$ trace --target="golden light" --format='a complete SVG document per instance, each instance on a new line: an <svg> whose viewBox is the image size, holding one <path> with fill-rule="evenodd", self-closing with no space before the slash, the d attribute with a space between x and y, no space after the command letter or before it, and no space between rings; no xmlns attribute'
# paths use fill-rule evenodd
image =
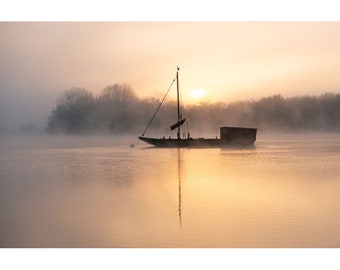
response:
<svg viewBox="0 0 340 270"><path fill-rule="evenodd" d="M189 92L189 96L191 100L195 103L197 103L201 102L206 98L207 94L206 90L202 88L194 88L196 89L191 89Z"/></svg>

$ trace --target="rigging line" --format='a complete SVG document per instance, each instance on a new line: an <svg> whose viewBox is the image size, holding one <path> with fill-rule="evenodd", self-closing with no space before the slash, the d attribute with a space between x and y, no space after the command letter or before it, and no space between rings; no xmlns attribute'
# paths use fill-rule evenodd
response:
<svg viewBox="0 0 340 270"><path fill-rule="evenodd" d="M147 126L142 134L143 137L144 135L151 124L160 108L169 92L176 79L173 79L173 80L165 95L159 105L152 117Z"/></svg>

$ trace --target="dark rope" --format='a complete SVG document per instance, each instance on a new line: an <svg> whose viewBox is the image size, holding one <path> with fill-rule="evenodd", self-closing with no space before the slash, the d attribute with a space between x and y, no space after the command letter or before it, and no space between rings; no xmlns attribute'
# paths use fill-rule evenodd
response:
<svg viewBox="0 0 340 270"><path fill-rule="evenodd" d="M170 86L162 100L159 105L151 119L143 133L142 135L143 137L145 133L151 124L160 108L169 92L172 86L176 79L173 79L173 80Z"/></svg>

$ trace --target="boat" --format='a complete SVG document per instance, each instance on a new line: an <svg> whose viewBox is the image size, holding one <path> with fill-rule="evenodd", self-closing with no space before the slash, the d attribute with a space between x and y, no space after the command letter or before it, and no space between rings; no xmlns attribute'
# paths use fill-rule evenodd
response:
<svg viewBox="0 0 340 270"><path fill-rule="evenodd" d="M192 138L189 132L182 137L181 134L181 126L186 122L186 118L182 118L180 107L179 92L179 68L177 68L176 76L163 99L159 105L142 135L137 138L142 141L155 147L162 148L211 148L238 147L245 147L254 146L256 138L257 132L257 128L236 127L232 127L226 126L220 127L220 138ZM147 130L165 99L170 89L175 81L177 82L177 122L170 126L170 130L177 129L177 137L175 138L167 137L158 138L146 137L144 136Z"/></svg>

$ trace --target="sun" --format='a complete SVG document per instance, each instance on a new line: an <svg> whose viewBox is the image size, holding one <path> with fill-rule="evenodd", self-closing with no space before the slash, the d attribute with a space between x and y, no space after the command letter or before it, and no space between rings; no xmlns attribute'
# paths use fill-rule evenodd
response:
<svg viewBox="0 0 340 270"><path fill-rule="evenodd" d="M194 88L189 91L189 96L192 101L197 104L199 104L202 100L203 102L207 95L207 91L205 89L201 88Z"/></svg>

